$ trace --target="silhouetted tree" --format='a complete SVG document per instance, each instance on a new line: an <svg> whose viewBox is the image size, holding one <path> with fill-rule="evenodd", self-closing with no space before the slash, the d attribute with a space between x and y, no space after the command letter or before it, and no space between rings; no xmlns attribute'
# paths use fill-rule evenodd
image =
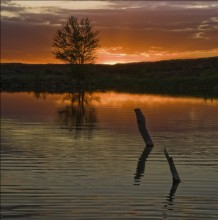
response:
<svg viewBox="0 0 218 220"><path fill-rule="evenodd" d="M93 63L95 59L94 53L96 48L99 46L98 31L94 30L93 26L88 18L83 18L79 20L75 17L71 16L66 24L61 28L57 31L54 37L52 46L53 48L53 53L57 59L60 59L68 63L72 64L76 64Z"/></svg>

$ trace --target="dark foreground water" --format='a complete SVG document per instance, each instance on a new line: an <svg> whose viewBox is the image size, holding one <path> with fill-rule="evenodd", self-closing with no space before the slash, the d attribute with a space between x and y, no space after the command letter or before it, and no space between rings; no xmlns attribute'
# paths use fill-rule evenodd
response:
<svg viewBox="0 0 218 220"><path fill-rule="evenodd" d="M2 219L38 219L42 220L71 219L191 219L218 219L218 100L206 100L198 98L177 98L152 95L134 95L109 92L105 93L52 95L46 94L20 93L1 93L1 215ZM141 108L147 120L147 126L155 144L152 150L146 148L138 131L135 117L134 108ZM171 173L163 152L164 146L173 157L182 182L178 185L172 186Z"/></svg>

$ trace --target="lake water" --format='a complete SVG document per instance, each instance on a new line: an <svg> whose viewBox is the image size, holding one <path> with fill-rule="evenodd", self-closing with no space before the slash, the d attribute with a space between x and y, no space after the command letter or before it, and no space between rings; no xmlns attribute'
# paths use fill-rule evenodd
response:
<svg viewBox="0 0 218 220"><path fill-rule="evenodd" d="M95 92L97 93L69 94L1 93L1 215L3 219L48 220L65 219L167 219L218 219L218 100L206 100L202 98L188 98L108 92ZM134 110L139 107L145 116L149 132L155 145L152 149L147 149L138 130ZM168 164L163 151L164 147L173 158L182 182L172 188L172 178Z"/></svg>

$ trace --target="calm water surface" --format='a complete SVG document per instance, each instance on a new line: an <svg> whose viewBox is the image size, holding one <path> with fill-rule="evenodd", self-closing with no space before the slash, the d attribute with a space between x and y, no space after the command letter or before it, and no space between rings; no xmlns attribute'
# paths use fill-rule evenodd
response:
<svg viewBox="0 0 218 220"><path fill-rule="evenodd" d="M206 100L199 98L178 98L154 95L146 95L108 92L104 93L94 93L53 95L49 94L19 93L1 93L1 215L2 219L38 219L42 220L71 219L197 219L218 219L218 100ZM137 127L134 109L139 107L147 119L147 125L155 145L152 149L146 149ZM172 187L172 179L168 164L163 153L164 146L173 157L182 182Z"/></svg>

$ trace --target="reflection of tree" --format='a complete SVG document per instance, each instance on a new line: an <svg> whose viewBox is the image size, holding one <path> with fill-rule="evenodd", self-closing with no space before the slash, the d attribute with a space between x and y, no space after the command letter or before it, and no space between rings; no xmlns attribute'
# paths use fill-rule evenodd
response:
<svg viewBox="0 0 218 220"><path fill-rule="evenodd" d="M145 163L147 159L153 148L153 146L146 146L143 151L140 157L139 158L137 166L136 171L134 178L135 185L139 185L140 184L140 180L144 173L145 167Z"/></svg>
<svg viewBox="0 0 218 220"><path fill-rule="evenodd" d="M72 130L70 131L75 131L75 135L79 135L79 131L84 130L88 130L89 132L94 128L97 121L96 113L96 109L92 106L92 101L99 101L99 97L94 97L91 93L87 93L84 91L78 91L80 92L69 93L64 96L63 101L70 101L70 103L66 104L64 108L58 110L59 121L61 124L62 128Z"/></svg>
<svg viewBox="0 0 218 220"><path fill-rule="evenodd" d="M38 100L41 99L46 100L48 93L46 92L33 92L33 96Z"/></svg>

